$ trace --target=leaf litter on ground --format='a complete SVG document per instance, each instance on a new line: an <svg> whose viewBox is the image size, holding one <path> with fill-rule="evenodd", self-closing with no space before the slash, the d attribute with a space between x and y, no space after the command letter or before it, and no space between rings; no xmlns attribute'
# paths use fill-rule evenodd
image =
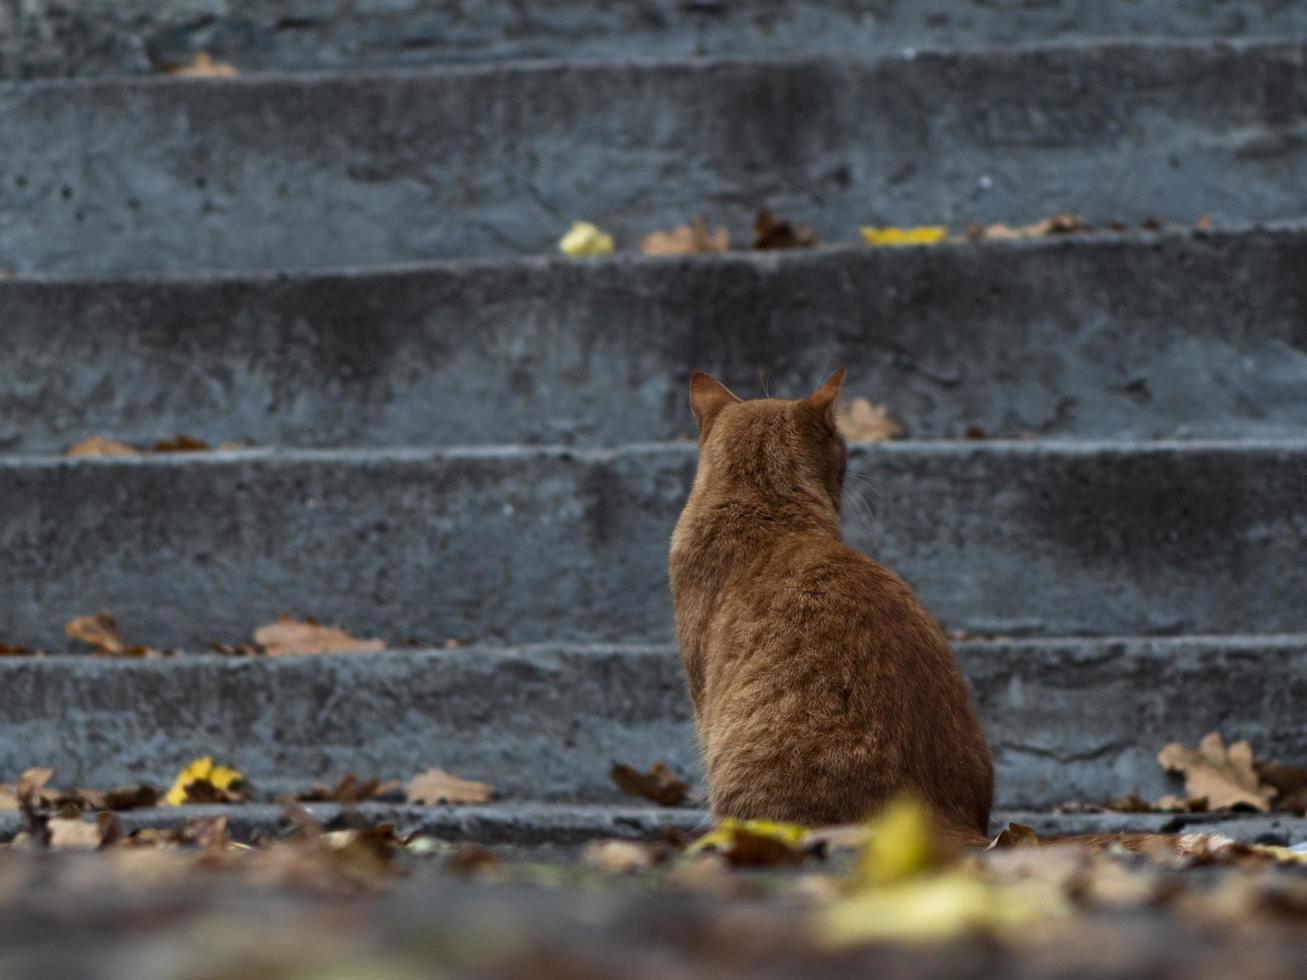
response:
<svg viewBox="0 0 1307 980"><path fill-rule="evenodd" d="M647 799L667 807L678 807L684 804L689 795L689 785L682 780L662 761L658 761L645 773L623 763L613 762L610 769L610 777L615 785L626 794Z"/></svg>
<svg viewBox="0 0 1307 980"><path fill-rule="evenodd" d="M281 613L275 622L258 627L254 633L254 643L269 656L305 655L335 653L379 652L386 650L386 641L379 639L359 639L339 627L325 625L309 617L300 620ZM223 648L221 652L225 652L238 648Z"/></svg>
<svg viewBox="0 0 1307 980"><path fill-rule="evenodd" d="M446 804L475 804L488 802L493 797L493 788L488 784L464 779L438 768L433 768L411 778L404 787L406 801L411 804L433 805Z"/></svg>
<svg viewBox="0 0 1307 980"><path fill-rule="evenodd" d="M89 645L96 656L129 657L157 657L170 655L170 651L162 651L146 645L128 643L122 639L116 620L109 612L102 610L96 614L77 617L65 624L65 632L68 637Z"/></svg>

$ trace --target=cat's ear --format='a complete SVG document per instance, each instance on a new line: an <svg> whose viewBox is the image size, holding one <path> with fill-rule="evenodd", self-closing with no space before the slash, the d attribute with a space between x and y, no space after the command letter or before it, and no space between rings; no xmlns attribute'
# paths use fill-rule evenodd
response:
<svg viewBox="0 0 1307 980"><path fill-rule="evenodd" d="M806 400L815 410L833 423L834 417L834 410L847 368L841 367L819 388L811 395Z"/></svg>
<svg viewBox="0 0 1307 980"><path fill-rule="evenodd" d="M691 377L689 398L691 407L697 423L701 430L728 404L741 401L733 393L713 377L703 372L695 371Z"/></svg>

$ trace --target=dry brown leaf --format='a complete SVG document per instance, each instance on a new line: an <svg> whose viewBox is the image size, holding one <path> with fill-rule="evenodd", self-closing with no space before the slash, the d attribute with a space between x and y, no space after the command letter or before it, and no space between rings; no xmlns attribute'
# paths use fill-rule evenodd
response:
<svg viewBox="0 0 1307 980"><path fill-rule="evenodd" d="M172 453L209 451L212 447L207 443L184 434L180 434L170 439L157 441L152 448L153 453Z"/></svg>
<svg viewBox="0 0 1307 980"><path fill-rule="evenodd" d="M165 70L167 74L177 77L232 77L238 74L237 68L229 64L215 61L206 51L196 51L190 64L169 66Z"/></svg>
<svg viewBox="0 0 1307 980"><path fill-rule="evenodd" d="M1124 813L1149 813L1157 811L1158 805L1145 800L1136 793L1132 793L1124 796L1111 798L1104 806L1108 810Z"/></svg>
<svg viewBox="0 0 1307 980"><path fill-rule="evenodd" d="M1277 809L1289 810L1300 816L1307 814L1307 769L1285 765L1275 761L1255 762L1256 770L1261 780L1277 790Z"/></svg>
<svg viewBox="0 0 1307 980"><path fill-rule="evenodd" d="M332 787L316 785L296 798L302 802L328 802L351 803L372 800L396 790L398 786L397 781L388 781L384 783L374 776L360 781L353 773L345 772Z"/></svg>
<svg viewBox="0 0 1307 980"><path fill-rule="evenodd" d="M613 763L610 770L610 778L625 793L651 800L663 806L676 807L684 804L689 792L689 786L677 777L663 761L657 761L647 773L621 763Z"/></svg>
<svg viewBox="0 0 1307 980"><path fill-rule="evenodd" d="M805 225L794 227L788 222L780 219L767 208L762 208L755 215L753 249L758 250L767 250L815 246L818 242L815 232L810 226Z"/></svg>
<svg viewBox="0 0 1307 980"><path fill-rule="evenodd" d="M587 863L603 870L621 873L629 873L647 870L661 862L665 856L664 850L655 844L625 840L605 840L592 842L586 846L581 859Z"/></svg>
<svg viewBox="0 0 1307 980"><path fill-rule="evenodd" d="M70 447L65 454L66 457L84 457L93 458L97 457L128 456L139 455L138 451L125 443L96 436L92 436Z"/></svg>
<svg viewBox="0 0 1307 980"><path fill-rule="evenodd" d="M87 821L80 818L52 818L46 823L49 833L49 846L56 849L96 849L116 843L121 836L116 819L110 813L100 813L94 821Z"/></svg>
<svg viewBox="0 0 1307 980"><path fill-rule="evenodd" d="M20 775L16 788L16 794L19 800L31 800L40 793L53 777L55 771L50 768L41 767L27 769Z"/></svg>
<svg viewBox="0 0 1307 980"><path fill-rule="evenodd" d="M491 786L484 783L466 780L442 770L433 768L412 778L405 786L405 799L410 804L432 805L445 804L475 804L489 801L493 791Z"/></svg>
<svg viewBox="0 0 1307 980"><path fill-rule="evenodd" d="M103 808L109 810L126 810L138 808L149 808L157 805L162 794L159 788L145 783L115 787L98 794ZM95 791L82 789L77 791L84 796Z"/></svg>
<svg viewBox="0 0 1307 980"><path fill-rule="evenodd" d="M16 787L8 784L4 784L0 783L0 811L15 811L20 809Z"/></svg>
<svg viewBox="0 0 1307 980"><path fill-rule="evenodd" d="M278 616L276 622L259 627L254 634L254 640L269 656L298 655L355 652L378 652L386 649L385 641L378 639L359 639L337 627L323 625L308 617L302 621L283 614Z"/></svg>
<svg viewBox="0 0 1307 980"><path fill-rule="evenodd" d="M1166 770L1184 774L1186 795L1191 798L1206 798L1209 809L1217 810L1243 806L1264 812L1270 810L1270 801L1276 794L1275 787L1262 783L1255 768L1251 744L1246 741L1236 742L1227 748L1219 733L1212 732L1205 736L1196 750L1177 743L1171 743L1160 751L1156 759Z"/></svg>
<svg viewBox="0 0 1307 980"><path fill-rule="evenodd" d="M725 226L719 226L710 233L701 215L694 215L689 226L681 226L669 231L658 230L644 237L639 244L641 251L648 255L682 255L726 252L729 247L729 232Z"/></svg>
<svg viewBox="0 0 1307 980"><path fill-rule="evenodd" d="M144 645L125 643L120 636L114 616L103 610L92 616L82 616L74 618L65 625L66 635L89 645L93 648L94 654L102 656L124 656L133 657L162 656L163 652Z"/></svg>
<svg viewBox="0 0 1307 980"><path fill-rule="evenodd" d="M966 230L966 236L970 241L987 240L1012 240L1045 237L1091 231L1092 227L1086 223L1081 214L1057 214L1023 226L1011 226L1001 223L990 225L970 225Z"/></svg>
<svg viewBox="0 0 1307 980"><path fill-rule="evenodd" d="M1212 218L1208 215L1201 215L1195 220L1194 229L1201 231L1207 231L1212 229L1213 225Z"/></svg>
<svg viewBox="0 0 1307 980"><path fill-rule="evenodd" d="M852 442L873 442L886 441L902 437L905 430L899 421L889 414L887 407L883 405L874 405L864 398L858 397L853 399L846 409L840 413L839 426L846 439Z"/></svg>
<svg viewBox="0 0 1307 980"><path fill-rule="evenodd" d="M1040 847L1040 841L1032 828L1018 823L1010 822L1007 827L996 836L988 845L987 850L1033 847Z"/></svg>
<svg viewBox="0 0 1307 980"><path fill-rule="evenodd" d="M16 644L0 643L0 657L7 656L12 656L16 657L20 656L41 657L45 655L43 651L32 649L20 644Z"/></svg>

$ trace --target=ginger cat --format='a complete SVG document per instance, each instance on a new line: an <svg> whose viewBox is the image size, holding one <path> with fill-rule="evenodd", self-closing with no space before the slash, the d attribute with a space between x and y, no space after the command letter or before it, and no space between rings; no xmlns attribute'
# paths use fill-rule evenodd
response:
<svg viewBox="0 0 1307 980"><path fill-rule="evenodd" d="M929 804L942 828L967 837L986 834L993 790L992 763L966 687L939 627L905 583L884 566L843 544L839 517L847 449L836 427L835 410L843 368L807 399L742 401L706 373L692 375L690 403L699 427L699 460L694 484L671 540L670 571L675 623L715 815L821 825L860 821L897 793L911 792Z"/></svg>

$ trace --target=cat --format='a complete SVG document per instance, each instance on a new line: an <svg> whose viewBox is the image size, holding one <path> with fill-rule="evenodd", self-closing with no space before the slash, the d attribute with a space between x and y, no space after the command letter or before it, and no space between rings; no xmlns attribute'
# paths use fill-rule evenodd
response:
<svg viewBox="0 0 1307 980"><path fill-rule="evenodd" d="M929 807L942 830L972 842L986 836L994 786L991 758L962 677L940 628L906 584L886 567L842 543L840 513L847 449L836 425L836 406L845 371L841 369L809 397L795 401L771 398L743 401L707 373L695 372L690 381L690 404L700 432L698 466L691 492L672 536L669 567L676 630L714 816L763 819L814 826L861 821L896 795L914 795Z"/></svg>

